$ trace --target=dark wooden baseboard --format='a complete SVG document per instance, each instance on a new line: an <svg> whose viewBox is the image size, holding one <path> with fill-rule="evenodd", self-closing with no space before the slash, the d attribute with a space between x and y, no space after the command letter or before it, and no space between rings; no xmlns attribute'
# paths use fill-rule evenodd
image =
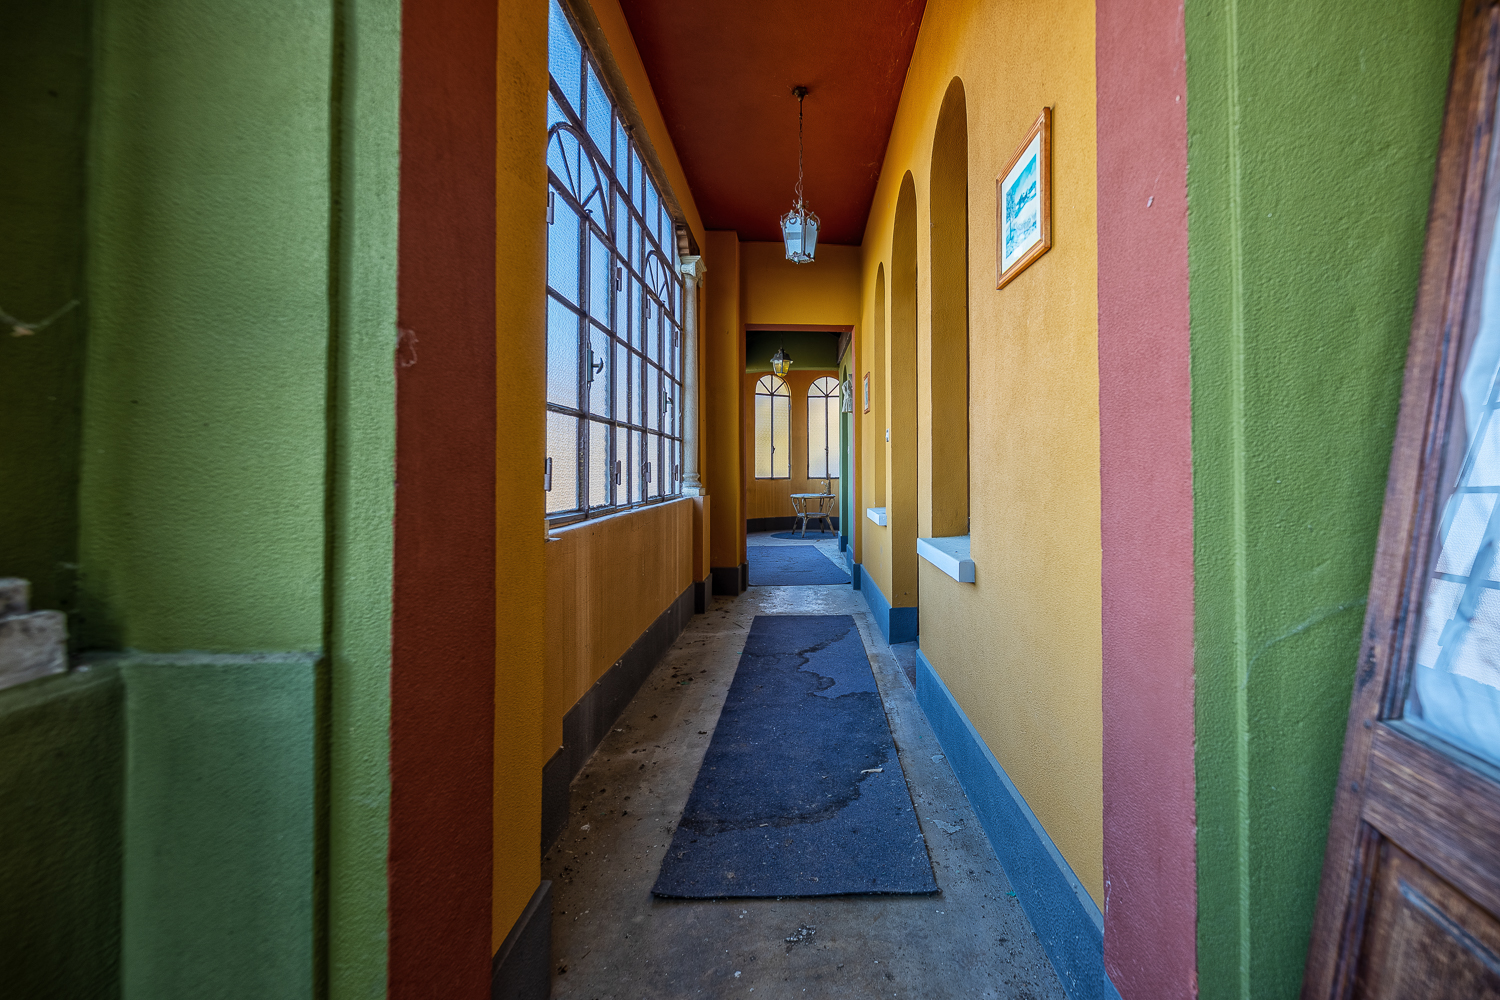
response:
<svg viewBox="0 0 1500 1000"><path fill-rule="evenodd" d="M491 1000L546 1000L551 994L551 881L542 881L492 960Z"/></svg>
<svg viewBox="0 0 1500 1000"><path fill-rule="evenodd" d="M563 745L546 764L543 771L541 852L545 853L568 824L569 786L662 656L679 635L694 612L699 584L690 586L674 601L566 714L563 721Z"/></svg>

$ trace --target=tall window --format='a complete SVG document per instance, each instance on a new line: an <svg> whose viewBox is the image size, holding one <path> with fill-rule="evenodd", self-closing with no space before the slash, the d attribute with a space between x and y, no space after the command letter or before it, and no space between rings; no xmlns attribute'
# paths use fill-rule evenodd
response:
<svg viewBox="0 0 1500 1000"><path fill-rule="evenodd" d="M757 381L755 399L755 477L762 479L789 479L790 457L790 396L785 380L773 375L767 375Z"/></svg>
<svg viewBox="0 0 1500 1000"><path fill-rule="evenodd" d="M819 377L809 387L807 395L807 421L808 479L831 479L839 477L840 464L839 445L839 420L841 391L838 379L831 377Z"/></svg>
<svg viewBox="0 0 1500 1000"><path fill-rule="evenodd" d="M597 69L556 2L552 0L549 25L547 343L547 515L559 519L587 516L590 511L658 500L680 493L681 287L672 220L602 84Z"/></svg>

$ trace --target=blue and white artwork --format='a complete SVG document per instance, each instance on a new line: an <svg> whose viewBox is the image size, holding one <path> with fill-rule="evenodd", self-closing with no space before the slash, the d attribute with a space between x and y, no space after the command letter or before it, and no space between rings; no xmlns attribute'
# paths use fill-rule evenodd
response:
<svg viewBox="0 0 1500 1000"><path fill-rule="evenodd" d="M1042 136L1038 133L1002 182L1001 191L1003 209L1002 224L1002 270L1008 268L1042 240L1040 196L1041 148Z"/></svg>

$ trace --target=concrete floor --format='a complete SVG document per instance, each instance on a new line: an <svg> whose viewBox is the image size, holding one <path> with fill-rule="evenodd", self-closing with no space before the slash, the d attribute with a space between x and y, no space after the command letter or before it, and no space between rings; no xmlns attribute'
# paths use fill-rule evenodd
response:
<svg viewBox="0 0 1500 1000"><path fill-rule="evenodd" d="M737 599L717 598L706 615L695 616L574 782L569 826L543 861L543 877L554 881L553 997L586 1000L650 1000L693 997L777 998L930 997L1060 1000L1066 996L916 702L906 669L916 644L885 645L861 595L845 585L753 588ZM865 642L942 892L928 897L865 896L705 901L657 900L649 892L705 753L753 618L758 614L853 614ZM840 566L847 565L834 540L817 543ZM803 544L758 536L750 544Z"/></svg>

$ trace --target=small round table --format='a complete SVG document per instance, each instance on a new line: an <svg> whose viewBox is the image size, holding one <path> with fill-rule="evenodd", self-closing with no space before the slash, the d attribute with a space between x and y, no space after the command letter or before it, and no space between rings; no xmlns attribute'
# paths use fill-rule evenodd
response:
<svg viewBox="0 0 1500 1000"><path fill-rule="evenodd" d="M831 512L825 510L826 501L838 499L835 493L794 493L790 496L797 523L801 530L801 537L805 538L808 522L821 520L832 533ZM809 503L814 500L818 502L815 510L809 509Z"/></svg>

